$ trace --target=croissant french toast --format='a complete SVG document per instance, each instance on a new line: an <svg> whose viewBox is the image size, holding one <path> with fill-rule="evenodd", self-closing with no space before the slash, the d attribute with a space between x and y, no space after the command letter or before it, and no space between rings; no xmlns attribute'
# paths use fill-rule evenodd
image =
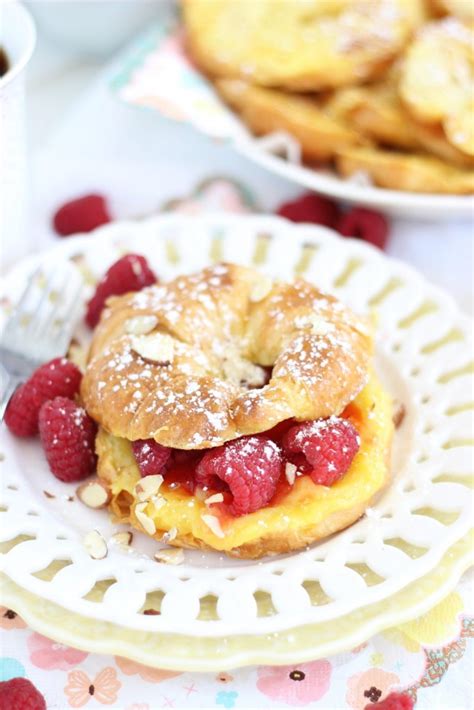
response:
<svg viewBox="0 0 474 710"><path fill-rule="evenodd" d="M473 100L474 82L474 56L473 52L474 34L472 26L451 17L427 24L418 34L415 40L408 50L402 64L400 84L400 95L411 113L418 119L429 124L440 125L444 130L448 141L459 150L470 156L474 155Z"/></svg>
<svg viewBox="0 0 474 710"><path fill-rule="evenodd" d="M289 134L300 146L302 162L309 168L333 171L344 179L359 178L377 187L415 193L431 193L464 196L473 193L474 139L474 88L473 31L474 4L468 0L277 0L259 0L253 3L240 0L183 0L182 11L185 45L191 59L212 81L217 92L255 136L266 136L282 131Z"/></svg>
<svg viewBox="0 0 474 710"><path fill-rule="evenodd" d="M253 269L225 264L109 300L93 338L81 393L87 411L100 426L97 439L98 475L111 491L110 508L114 517L175 546L217 549L233 556L254 557L298 549L353 523L389 482L389 461L392 432L391 403L372 370L373 341L371 324L356 316L335 299L302 280L291 283L274 282Z"/></svg>
<svg viewBox="0 0 474 710"><path fill-rule="evenodd" d="M420 0L332 0L260 0L253 2L238 0L184 0L182 7L188 48L193 59L204 71L213 77L240 78L262 86L280 88L292 91L313 91L362 82L376 76L385 69L406 44L413 32L424 18L424 7Z"/></svg>
<svg viewBox="0 0 474 710"><path fill-rule="evenodd" d="M217 90L224 100L239 113L246 124L256 135L265 135L275 131L285 131L294 136L300 145L303 157L309 161L317 162L331 159L339 147L361 144L365 141L346 124L327 113L316 98L297 95L271 89L259 87L238 79L220 79L215 84Z"/></svg>
<svg viewBox="0 0 474 710"><path fill-rule="evenodd" d="M412 153L408 154L376 148L351 148L339 150L336 159L336 165L341 175L348 177L361 171L369 175L374 184L384 188L422 193L428 193L470 195L474 193L474 171L470 169L464 169L451 165L424 153Z"/></svg>

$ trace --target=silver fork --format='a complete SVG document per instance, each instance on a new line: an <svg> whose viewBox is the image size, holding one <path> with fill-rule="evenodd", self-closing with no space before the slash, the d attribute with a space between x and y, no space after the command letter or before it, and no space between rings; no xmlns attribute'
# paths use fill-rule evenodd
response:
<svg viewBox="0 0 474 710"><path fill-rule="evenodd" d="M81 296L83 281L79 272L73 264L67 261L45 264L29 275L27 284L8 318L0 329L0 361L1 365L0 420L2 420L10 398L20 383L28 378L39 365L56 357L62 356L67 352L82 304Z"/></svg>

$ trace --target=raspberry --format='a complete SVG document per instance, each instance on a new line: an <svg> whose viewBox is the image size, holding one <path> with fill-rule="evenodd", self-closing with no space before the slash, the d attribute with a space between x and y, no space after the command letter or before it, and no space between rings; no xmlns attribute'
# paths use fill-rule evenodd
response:
<svg viewBox="0 0 474 710"><path fill-rule="evenodd" d="M79 369L65 358L56 358L38 368L29 379L16 390L9 403L5 415L5 421L10 431L15 435L21 437L33 436L38 433L38 417L41 406L47 401L57 396L72 398L78 393L82 376Z"/></svg>
<svg viewBox="0 0 474 710"><path fill-rule="evenodd" d="M89 232L102 225L111 221L105 198L101 195L97 194L90 194L80 198L72 200L66 203L59 208L54 215L53 220L53 225L56 232L62 236L66 236L77 233Z"/></svg>
<svg viewBox="0 0 474 710"><path fill-rule="evenodd" d="M323 196L312 193L306 193L293 201L288 202L281 205L277 212L279 215L297 223L314 223L326 226L330 228L334 228L339 218L339 210L336 204L331 200Z"/></svg>
<svg viewBox="0 0 474 710"><path fill-rule="evenodd" d="M39 430L42 443L48 463L53 474L59 479L65 482L78 481L88 477L96 468L95 439L97 428L95 423L88 415L85 410L74 402L63 397L57 397L42 406L39 416Z"/></svg>
<svg viewBox="0 0 474 710"><path fill-rule="evenodd" d="M303 454L311 466L310 476L315 483L327 486L331 486L347 472L360 445L360 440L356 429L349 421L333 416L328 419L302 423L291 428L284 438L283 447L291 461L293 455Z"/></svg>
<svg viewBox="0 0 474 710"><path fill-rule="evenodd" d="M270 439L260 436L250 436L229 442L222 446L207 452L196 468L196 484L205 487L215 490L219 490L216 485L221 481L227 485L232 495L232 501L229 509L232 515L242 515L253 512L265 506L271 499L275 493L277 482L280 476L283 461L280 448Z"/></svg>
<svg viewBox="0 0 474 710"><path fill-rule="evenodd" d="M414 702L411 696L405 693L392 692L384 699L378 702L370 703L365 706L364 710L413 710Z"/></svg>
<svg viewBox="0 0 474 710"><path fill-rule="evenodd" d="M94 295L87 305L86 322L92 329L98 322L106 301L111 295L120 295L132 291L138 291L157 282L156 277L143 256L135 254L127 254L112 265L98 284Z"/></svg>
<svg viewBox="0 0 474 710"><path fill-rule="evenodd" d="M172 451L172 449L163 446L151 439L146 440L137 440L131 443L134 456L139 468L142 477L150 475L159 474L163 473L169 461Z"/></svg>
<svg viewBox="0 0 474 710"><path fill-rule="evenodd" d="M388 242L389 227L387 220L381 213L361 207L357 207L352 209L340 218L336 226L337 231L344 236L357 238L365 241L383 250Z"/></svg>
<svg viewBox="0 0 474 710"><path fill-rule="evenodd" d="M7 681L0 682L0 707L5 710L46 710L46 704L43 696L28 679L18 677Z"/></svg>

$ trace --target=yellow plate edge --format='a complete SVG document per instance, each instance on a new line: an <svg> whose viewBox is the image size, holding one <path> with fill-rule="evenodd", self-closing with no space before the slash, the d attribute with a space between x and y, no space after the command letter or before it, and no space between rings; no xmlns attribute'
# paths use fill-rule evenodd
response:
<svg viewBox="0 0 474 710"><path fill-rule="evenodd" d="M58 605L40 598L23 589L5 575L0 573L0 604L15 610L32 629L54 640L89 652L122 656L151 667L188 672L215 672L250 665L282 665L313 660L345 651L362 643L375 634L424 614L443 599L456 585L464 571L474 564L473 556L474 530L449 548L436 568L387 599L334 620L301 626L279 634L255 635L244 635L225 638L201 638L182 635L135 631L110 623L87 618L68 611Z"/></svg>

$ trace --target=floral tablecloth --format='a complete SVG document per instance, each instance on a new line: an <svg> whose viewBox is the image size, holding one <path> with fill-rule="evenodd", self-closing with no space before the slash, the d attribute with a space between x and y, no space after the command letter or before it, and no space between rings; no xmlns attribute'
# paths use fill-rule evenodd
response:
<svg viewBox="0 0 474 710"><path fill-rule="evenodd" d="M428 614L414 621L384 632L358 647L337 656L297 665L280 667L260 666L213 674L176 673L148 668L123 658L90 654L58 644L34 632L11 610L0 608L1 644L0 681L21 675L28 677L45 695L48 709L113 707L122 710L154 710L158 708L279 708L308 706L330 710L349 709L358 710L386 695L391 688L404 689L417 700L417 710L444 708L451 710L469 710L472 706L469 676L472 665L472 638L474 634L474 617L465 614L467 585L462 585Z"/></svg>

